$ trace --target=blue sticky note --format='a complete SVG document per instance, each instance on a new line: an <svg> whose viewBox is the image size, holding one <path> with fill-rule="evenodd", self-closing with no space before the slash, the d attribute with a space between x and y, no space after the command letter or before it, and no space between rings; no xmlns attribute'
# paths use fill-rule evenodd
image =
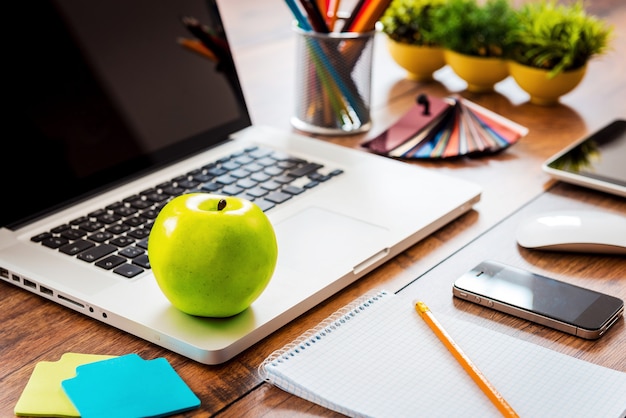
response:
<svg viewBox="0 0 626 418"><path fill-rule="evenodd" d="M63 389L80 414L82 418L107 417L129 418L146 417L161 417L181 412L198 407L201 402L176 372L164 357L146 361L135 353L119 357L76 367L76 377L62 381Z"/></svg>

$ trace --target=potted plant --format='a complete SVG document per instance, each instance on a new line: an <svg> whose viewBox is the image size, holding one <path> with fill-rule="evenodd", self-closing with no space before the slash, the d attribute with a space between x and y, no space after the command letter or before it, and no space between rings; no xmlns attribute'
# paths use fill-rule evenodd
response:
<svg viewBox="0 0 626 418"><path fill-rule="evenodd" d="M519 86L530 94L532 104L549 105L558 102L558 98L567 93L577 86L584 76L588 61L593 57L605 53L608 48L613 28L605 24L602 20L587 14L581 0L571 4L559 4L554 0L543 0L525 4L519 8L519 24L512 33L512 46L509 56L509 71Z"/></svg>
<svg viewBox="0 0 626 418"><path fill-rule="evenodd" d="M387 37L390 54L395 61L406 70L408 78L417 81L424 81L431 80L434 72L445 65L443 50L438 43L433 40L432 32L433 30L432 13L447 0L392 0L380 20L382 31Z"/></svg>
<svg viewBox="0 0 626 418"><path fill-rule="evenodd" d="M494 85L508 76L508 69L505 59L508 52L511 31L516 27L518 18L515 9L510 5L508 0L488 0L480 3L476 0L447 0L444 5L433 12L433 40L444 47L444 58L453 71L468 83L468 90L478 92L492 90Z"/></svg>

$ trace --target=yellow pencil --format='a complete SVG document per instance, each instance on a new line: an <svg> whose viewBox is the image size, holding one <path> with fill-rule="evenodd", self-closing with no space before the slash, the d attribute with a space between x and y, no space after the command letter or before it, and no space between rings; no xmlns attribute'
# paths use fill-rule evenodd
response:
<svg viewBox="0 0 626 418"><path fill-rule="evenodd" d="M518 417L518 415L467 356L444 329L431 312L427 305L418 301L415 305L416 311L448 349L480 388L488 397L491 401L505 417Z"/></svg>

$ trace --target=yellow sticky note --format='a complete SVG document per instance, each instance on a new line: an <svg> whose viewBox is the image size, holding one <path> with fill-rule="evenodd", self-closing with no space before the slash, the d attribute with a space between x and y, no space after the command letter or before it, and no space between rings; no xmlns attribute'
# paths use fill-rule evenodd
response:
<svg viewBox="0 0 626 418"><path fill-rule="evenodd" d="M64 380L76 376L76 368L81 365L109 359L116 356L69 353L64 353L59 361L53 362L44 361L37 363L30 378L21 395L14 409L15 415L20 416L72 417L80 417L79 413L65 393L60 382Z"/></svg>

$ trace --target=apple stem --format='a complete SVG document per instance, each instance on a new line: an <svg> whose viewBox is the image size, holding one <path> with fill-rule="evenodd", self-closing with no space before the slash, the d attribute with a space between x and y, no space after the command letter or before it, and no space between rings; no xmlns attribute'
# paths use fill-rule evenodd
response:
<svg viewBox="0 0 626 418"><path fill-rule="evenodd" d="M219 211L223 210L226 206L227 203L225 199L220 199L217 206L218 211Z"/></svg>

